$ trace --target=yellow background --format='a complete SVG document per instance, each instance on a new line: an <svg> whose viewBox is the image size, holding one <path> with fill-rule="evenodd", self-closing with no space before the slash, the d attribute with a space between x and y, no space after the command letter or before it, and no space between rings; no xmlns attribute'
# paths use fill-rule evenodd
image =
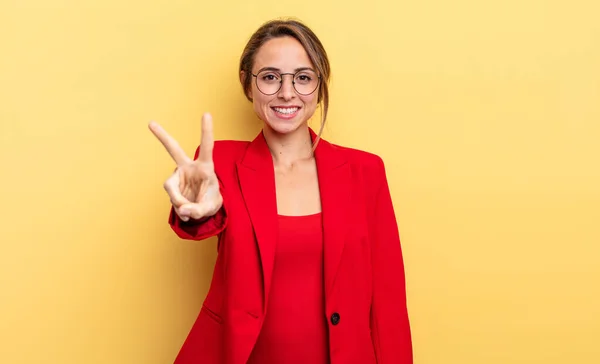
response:
<svg viewBox="0 0 600 364"><path fill-rule="evenodd" d="M217 139L252 139L260 127L237 82L237 60L247 39L262 22L277 16L295 16L307 22L322 38L333 66L331 113L325 136L330 141L379 153L386 162L405 254L416 364L600 363L600 35L600 4L595 0L415 1L370 1L358 4L340 1L148 1L2 0L0 7L0 129L1 200L0 257L0 363L169 363L173 360L199 310L215 259L215 242L180 242L166 225L169 202L161 186L174 168L170 158L146 128L150 119L160 121L191 154L200 139L200 114L213 112Z"/></svg>

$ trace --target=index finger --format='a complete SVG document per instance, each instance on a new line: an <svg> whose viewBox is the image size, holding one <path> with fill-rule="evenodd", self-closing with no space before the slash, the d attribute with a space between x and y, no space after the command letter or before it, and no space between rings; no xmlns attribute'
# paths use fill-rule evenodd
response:
<svg viewBox="0 0 600 364"><path fill-rule="evenodd" d="M212 159L214 143L212 117L209 113L205 113L202 118L202 130L200 150L199 154L198 159L203 162L212 162Z"/></svg>
<svg viewBox="0 0 600 364"><path fill-rule="evenodd" d="M179 165L185 164L185 163L190 161L184 150L180 147L179 143L164 130L157 122L152 122L149 124L149 128L152 132L162 144L171 156L174 161Z"/></svg>

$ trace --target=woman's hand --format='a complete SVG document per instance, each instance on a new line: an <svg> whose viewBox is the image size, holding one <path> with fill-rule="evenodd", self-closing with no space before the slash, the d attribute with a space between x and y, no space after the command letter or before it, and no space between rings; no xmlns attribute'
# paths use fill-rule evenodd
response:
<svg viewBox="0 0 600 364"><path fill-rule="evenodd" d="M208 114L204 114L202 120L202 130L200 150L197 160L189 158L176 140L172 137L158 124L153 122L148 125L150 129L163 145L177 165L175 172L164 182L164 187L168 194L176 214L184 221L212 216L217 213L223 203L218 180L214 170L214 164L212 159L214 140L212 126L212 117Z"/></svg>

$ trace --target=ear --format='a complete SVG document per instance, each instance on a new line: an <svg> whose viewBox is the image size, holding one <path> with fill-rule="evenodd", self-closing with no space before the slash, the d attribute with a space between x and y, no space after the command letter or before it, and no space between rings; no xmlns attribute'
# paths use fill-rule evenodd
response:
<svg viewBox="0 0 600 364"><path fill-rule="evenodd" d="M251 77L252 76L242 70L241 72L240 70L240 81L242 85L245 85L246 78L249 76ZM252 87L250 86L249 88L244 90L245 94L245 95L249 100L253 100L252 95Z"/></svg>

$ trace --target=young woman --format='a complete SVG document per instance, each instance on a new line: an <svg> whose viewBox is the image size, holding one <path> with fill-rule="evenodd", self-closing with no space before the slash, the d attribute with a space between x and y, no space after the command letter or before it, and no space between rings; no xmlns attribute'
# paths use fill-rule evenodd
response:
<svg viewBox="0 0 600 364"><path fill-rule="evenodd" d="M158 124L152 122L149 127L177 163L177 169L164 185L172 203L169 223L180 238L195 240L218 236L218 255L210 288L198 317L176 359L177 364L309 363L412 364L412 345L406 301L404 269L398 230L383 163L377 155L331 144L320 137L327 114L330 67L326 52L316 35L301 22L276 20L266 23L252 35L241 57L239 75L244 92L265 127L253 141L213 141L211 115L203 115L201 144L192 160ZM307 124L320 103L322 107L321 127L317 134Z"/></svg>

